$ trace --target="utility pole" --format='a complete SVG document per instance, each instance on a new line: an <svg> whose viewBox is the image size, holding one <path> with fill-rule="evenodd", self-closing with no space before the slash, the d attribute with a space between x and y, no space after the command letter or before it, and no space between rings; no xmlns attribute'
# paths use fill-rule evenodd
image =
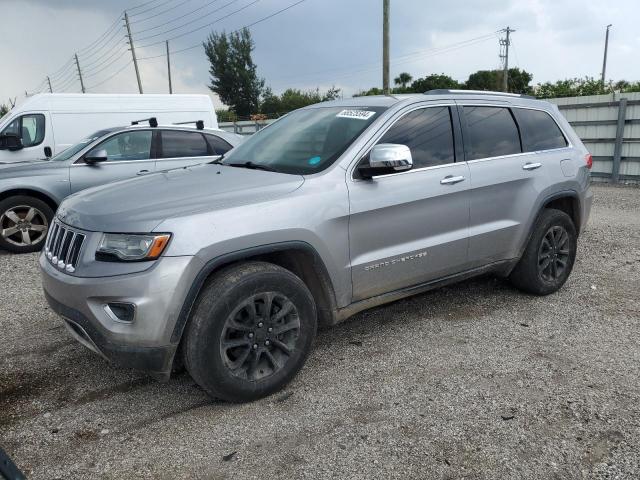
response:
<svg viewBox="0 0 640 480"><path fill-rule="evenodd" d="M506 32L506 38L500 39L500 43L501 47L504 47L504 53L500 53L500 57L503 61L503 76L502 89L504 92L508 92L508 79L509 57L510 33L516 32L508 26L504 32Z"/></svg>
<svg viewBox="0 0 640 480"><path fill-rule="evenodd" d="M383 92L386 96L390 93L389 82L389 71L390 67L389 56L389 45L390 41L389 28L389 20L390 0L383 0Z"/></svg>
<svg viewBox="0 0 640 480"><path fill-rule="evenodd" d="M125 10L125 22L127 30L127 34L129 41L130 49L132 53L133 60L139 91L141 95L143 92L141 80L139 70L133 42L132 37L129 20L127 12Z"/></svg>
<svg viewBox="0 0 640 480"><path fill-rule="evenodd" d="M171 70L170 61L169 42L167 39L166 44L167 63L168 71L169 92L171 94L173 93L172 88Z"/></svg>
<svg viewBox="0 0 640 480"><path fill-rule="evenodd" d="M606 75L607 54L608 52L609 32L612 25L613 24L608 24L606 28L605 45L604 52L603 65L601 79L602 86L604 87L606 79L605 77Z"/></svg>
<svg viewBox="0 0 640 480"><path fill-rule="evenodd" d="M81 70L79 62L77 52L75 55L75 60L78 72L80 82L81 86L81 90L83 94L85 93L85 89L82 76Z"/></svg>
<svg viewBox="0 0 640 480"><path fill-rule="evenodd" d="M52 87L51 83L50 78L49 76L46 77L48 84L50 94L51 93L53 93Z"/></svg>

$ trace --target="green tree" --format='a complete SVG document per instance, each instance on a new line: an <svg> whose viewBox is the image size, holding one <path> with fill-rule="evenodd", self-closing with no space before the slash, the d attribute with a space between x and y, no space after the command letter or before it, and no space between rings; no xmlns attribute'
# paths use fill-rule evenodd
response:
<svg viewBox="0 0 640 480"><path fill-rule="evenodd" d="M410 90L415 93L423 93L430 90L443 89L457 89L461 88L460 83L449 76L442 74L431 74L423 78L419 78L413 81L410 87Z"/></svg>
<svg viewBox="0 0 640 480"><path fill-rule="evenodd" d="M0 117L3 117L9 111L8 107L4 104L0 104Z"/></svg>
<svg viewBox="0 0 640 480"><path fill-rule="evenodd" d="M353 97L381 95L383 94L383 90L377 87L373 87L368 90L363 90L359 92L354 94Z"/></svg>
<svg viewBox="0 0 640 480"><path fill-rule="evenodd" d="M210 63L209 71L211 78L210 90L218 94L222 102L229 106L239 117L246 117L253 113L258 111L260 97L265 81L257 76L257 68L252 58L252 52L255 47L249 29L245 28L238 32L233 32L228 35L224 32L220 34L212 32L203 44L205 51Z"/></svg>
<svg viewBox="0 0 640 480"><path fill-rule="evenodd" d="M464 86L465 89L476 90L502 91L503 70L480 70L470 75ZM518 68L510 68L508 74L508 91L512 93L517 93L526 94L531 92L530 83L533 77L531 74Z"/></svg>
<svg viewBox="0 0 640 480"><path fill-rule="evenodd" d="M407 85L411 82L413 78L410 74L406 72L401 72L394 80L395 85L400 86L402 90L406 90Z"/></svg>
<svg viewBox="0 0 640 480"><path fill-rule="evenodd" d="M605 94L614 90L610 82L604 86L600 80L597 80L592 77L587 77L583 78L578 78L559 80L553 83L549 82L542 84L538 84L535 89L536 96L539 98L550 98Z"/></svg>
<svg viewBox="0 0 640 480"><path fill-rule="evenodd" d="M266 88L263 93L260 112L271 116L275 116L290 112L290 111L313 104L336 99L340 94L340 89L333 87L322 94L319 89L307 91L291 88L284 91L280 96L273 94L271 88Z"/></svg>

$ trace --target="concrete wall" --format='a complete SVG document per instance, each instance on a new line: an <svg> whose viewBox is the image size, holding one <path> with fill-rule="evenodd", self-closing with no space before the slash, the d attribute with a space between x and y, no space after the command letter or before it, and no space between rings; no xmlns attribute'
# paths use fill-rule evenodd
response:
<svg viewBox="0 0 640 480"><path fill-rule="evenodd" d="M572 125L594 158L593 177L616 182L640 182L640 93L631 93L559 98L548 100L558 105L559 109Z"/></svg>

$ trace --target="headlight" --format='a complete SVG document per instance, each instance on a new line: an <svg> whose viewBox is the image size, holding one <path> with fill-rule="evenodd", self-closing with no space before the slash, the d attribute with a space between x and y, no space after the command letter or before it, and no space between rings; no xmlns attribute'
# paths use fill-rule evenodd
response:
<svg viewBox="0 0 640 480"><path fill-rule="evenodd" d="M171 234L149 234L145 235L135 234L118 234L104 233L96 252L96 258L105 257L126 261L154 260L160 256L169 242Z"/></svg>

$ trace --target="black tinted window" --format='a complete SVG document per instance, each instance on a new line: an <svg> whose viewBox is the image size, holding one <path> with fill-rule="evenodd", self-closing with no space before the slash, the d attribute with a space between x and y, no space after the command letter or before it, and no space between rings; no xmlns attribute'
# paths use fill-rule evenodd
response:
<svg viewBox="0 0 640 480"><path fill-rule="evenodd" d="M212 135L206 135L207 140L213 151L217 155L224 155L225 153L233 148L229 143L219 137Z"/></svg>
<svg viewBox="0 0 640 480"><path fill-rule="evenodd" d="M162 132L162 158L189 157L205 156L209 154L208 147L203 135L197 132L190 132L166 130Z"/></svg>
<svg viewBox="0 0 640 480"><path fill-rule="evenodd" d="M413 111L400 118L382 138L378 143L388 143L405 145L409 147L412 155L414 168L421 168L455 162L453 134L449 107L433 107Z"/></svg>
<svg viewBox="0 0 640 480"><path fill-rule="evenodd" d="M520 153L521 149L518 130L511 114L507 108L497 107L471 106L464 106L464 112L467 123L467 135L468 159L471 160Z"/></svg>
<svg viewBox="0 0 640 480"><path fill-rule="evenodd" d="M523 148L525 152L561 148L567 146L567 141L556 123L548 113L542 111L516 108L513 110L519 125L522 138Z"/></svg>

